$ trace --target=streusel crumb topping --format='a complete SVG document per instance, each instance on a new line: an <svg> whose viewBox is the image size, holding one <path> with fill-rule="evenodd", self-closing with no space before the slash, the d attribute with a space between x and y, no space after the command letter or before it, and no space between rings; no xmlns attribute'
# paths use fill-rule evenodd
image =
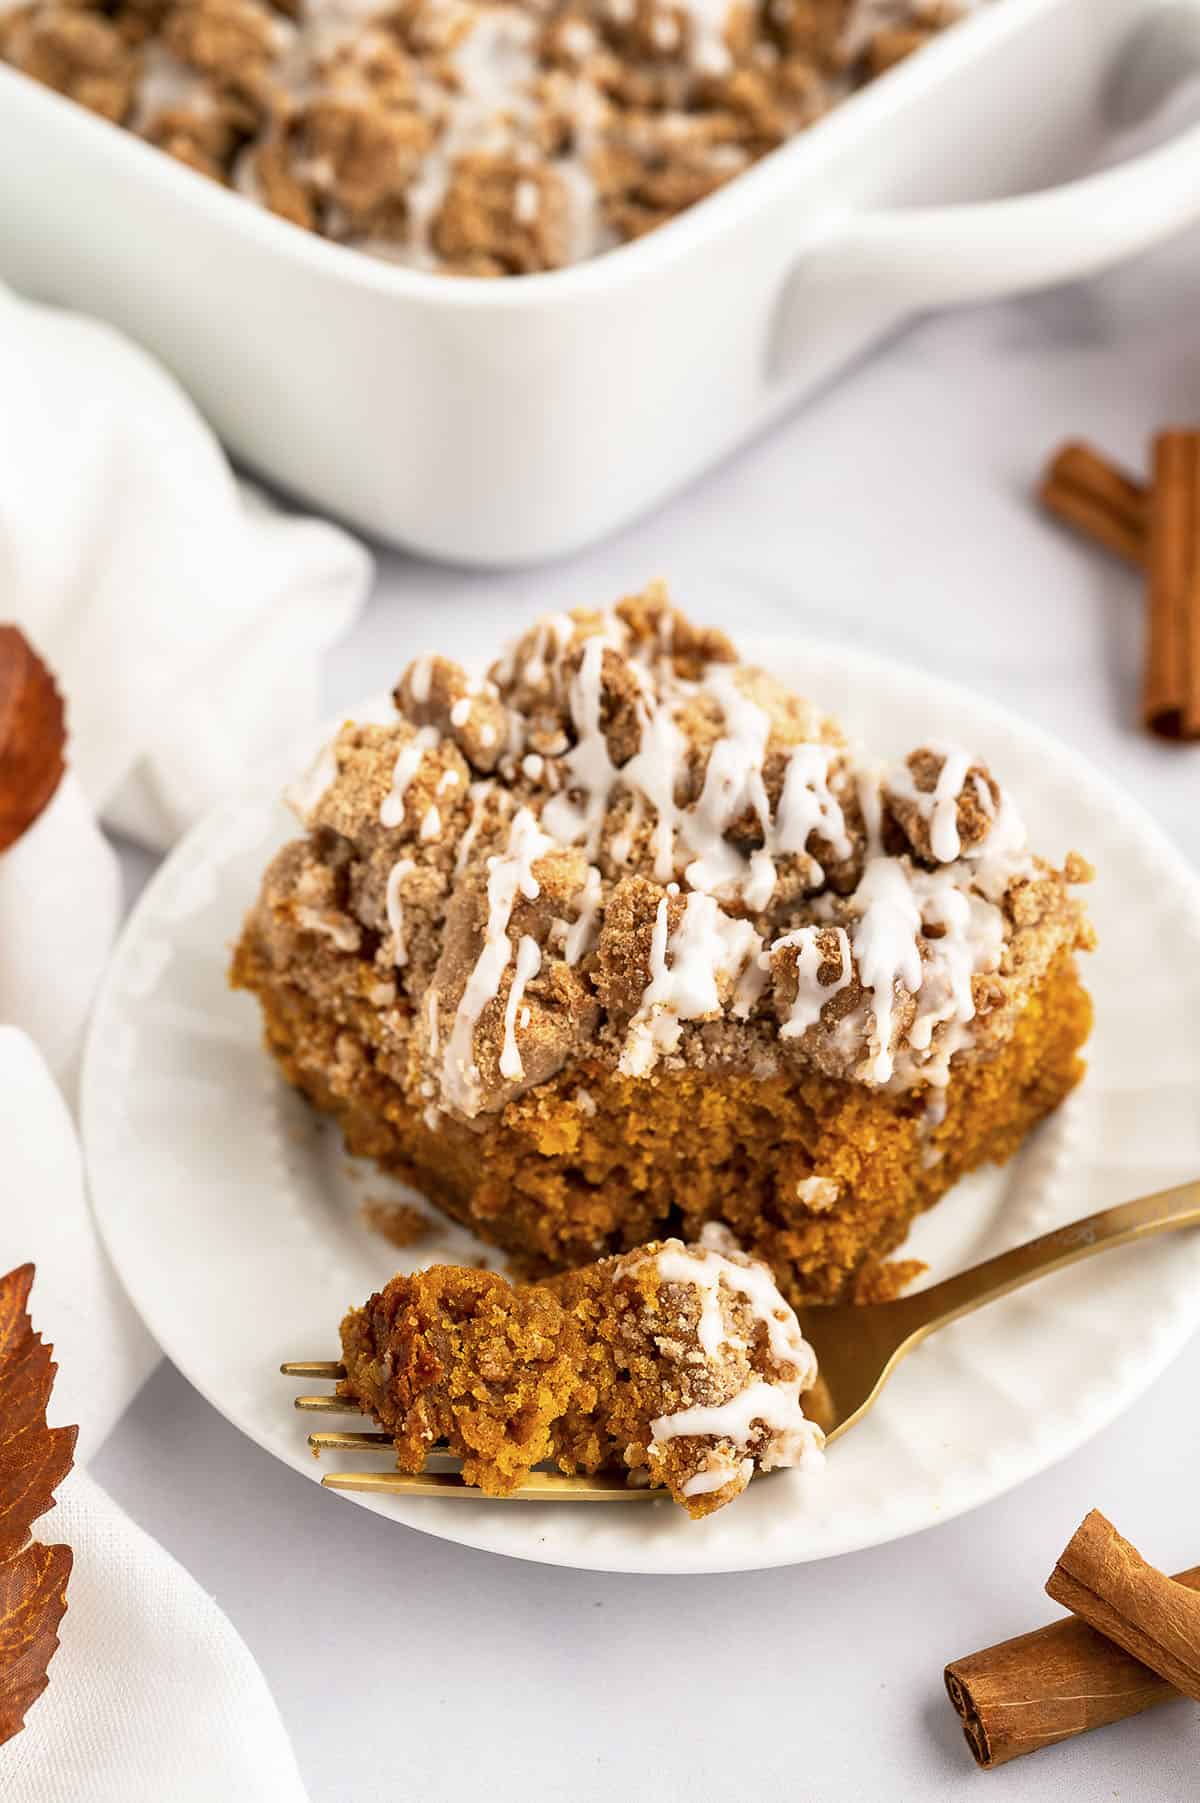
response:
<svg viewBox="0 0 1200 1803"><path fill-rule="evenodd" d="M1030 851L1015 805L980 758L932 740L890 765L872 765L847 745L838 725L767 672L742 663L724 634L692 625L656 586L604 613L581 610L540 620L479 680L442 657L418 659L397 684L393 720L347 724L291 797L309 835L279 853L267 879L257 929L319 997L344 1013L349 959L386 1068L425 1105L427 1121L490 1115L574 1062L648 1078L659 1066L718 1064L768 1074L790 1061L874 1087L942 1089L954 1060L986 1057L1006 1042L1029 996L1059 954L1091 945L1091 927L1070 889L1092 873L1075 855L1058 871ZM303 934L306 956L286 957Z"/></svg>
<svg viewBox="0 0 1200 1803"><path fill-rule="evenodd" d="M895 64L979 0L397 0L44 0L0 0L0 58L301 227L393 260L460 275L500 276L556 269L643 234L704 197L818 118L845 94Z"/></svg>

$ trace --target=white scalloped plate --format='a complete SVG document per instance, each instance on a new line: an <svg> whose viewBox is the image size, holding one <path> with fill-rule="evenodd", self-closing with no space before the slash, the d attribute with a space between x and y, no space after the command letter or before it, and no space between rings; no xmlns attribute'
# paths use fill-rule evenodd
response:
<svg viewBox="0 0 1200 1803"><path fill-rule="evenodd" d="M283 1085L260 1048L256 1005L225 987L228 952L267 859L292 829L277 798L279 780L211 815L180 844L143 895L114 958L96 1011L84 1075L83 1123L94 1205L113 1261L154 1336L192 1383L236 1425L311 1481L319 1478L280 1360L335 1355L339 1317L401 1265L481 1252L469 1235L449 1225L405 1256L358 1223L362 1197L402 1192L347 1160L337 1135ZM832 1450L823 1474L777 1474L701 1524L666 1503L568 1506L351 1496L348 1500L450 1540L515 1556L582 1568L681 1573L752 1569L821 1558L908 1535L993 1498L1072 1451L1136 1399L1200 1324L1200 1234L1184 1233L1110 1254L1036 1285L946 1330L910 1357L871 1416ZM1014 791L1038 850L1056 858L1077 847L1100 871L1089 898L1102 943L1086 967L1098 1014L1084 1085L1008 1166L969 1178L918 1224L909 1244L937 1277L1068 1220L1200 1172L1200 882L1137 806L1062 744L965 691L843 649L768 639L746 651L839 716L875 752L895 755L930 735L969 743Z"/></svg>

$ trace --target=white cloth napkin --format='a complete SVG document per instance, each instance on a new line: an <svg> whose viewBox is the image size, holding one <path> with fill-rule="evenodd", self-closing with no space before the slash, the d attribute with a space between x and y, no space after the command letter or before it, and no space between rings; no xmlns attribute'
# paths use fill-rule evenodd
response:
<svg viewBox="0 0 1200 1803"><path fill-rule="evenodd" d="M350 625L366 596L373 571L368 553L353 539L329 523L283 515L234 478L216 440L174 380L143 352L105 324L23 301L0 287L0 616L18 622L55 670L69 702L70 759L94 808L112 827L155 847L167 846L221 794L239 785L261 759L289 745L316 714L319 655Z"/></svg>
<svg viewBox="0 0 1200 1803"><path fill-rule="evenodd" d="M110 953L121 917L121 877L116 855L97 825L94 813L73 770L66 770L50 803L16 843L0 854L0 1022L21 1027L32 1037L67 1094L73 1094L87 1013Z"/></svg>
<svg viewBox="0 0 1200 1803"><path fill-rule="evenodd" d="M0 1751L0 1795L23 1803L303 1803L304 1791L276 1708L253 1658L215 1602L79 1468L102 1442L159 1357L109 1267L87 1210L81 1154L69 1111L37 1047L70 1094L87 1011L120 917L117 865L93 818L160 848L316 717L319 658L359 611L372 577L368 553L334 526L283 516L233 477L215 440L177 385L147 356L104 325L21 301L0 287L0 617L17 620L53 669L68 700L69 772L43 815L0 863L0 1273L32 1258L38 1269L31 1303L36 1328L54 1342L59 1368L49 1419L80 1424L78 1463L38 1535L67 1540L75 1554L59 1651L24 1731Z"/></svg>
<svg viewBox="0 0 1200 1803"><path fill-rule="evenodd" d="M71 1544L74 1558L58 1652L50 1663L48 1688L29 1712L25 1729L0 1750L0 1793L7 1803L252 1803L304 1803L305 1794L279 1714L254 1659L224 1614L176 1561L126 1517L85 1472L77 1468L61 1487L59 1506L34 1526L38 1538ZM159 1356L120 1289L96 1237L85 1199L80 1151L67 1107L32 1042L13 1027L0 1026L0 1143L3 1173L0 1213L0 1274L32 1258L38 1267L30 1305L34 1327L53 1343L59 1368L48 1414L50 1424L79 1423L78 1464L100 1444Z"/></svg>

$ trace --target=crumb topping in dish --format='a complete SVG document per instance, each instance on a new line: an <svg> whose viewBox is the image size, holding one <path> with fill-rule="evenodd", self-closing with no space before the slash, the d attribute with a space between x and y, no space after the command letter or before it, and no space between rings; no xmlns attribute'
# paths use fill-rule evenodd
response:
<svg viewBox="0 0 1200 1803"><path fill-rule="evenodd" d="M983 0L397 0L53 0L0 0L0 57L297 225L379 256L427 269L478 277L521 274L563 267L643 234L725 183Z"/></svg>
<svg viewBox="0 0 1200 1803"><path fill-rule="evenodd" d="M648 1077L664 1066L728 1065L766 1075L790 1062L873 1088L941 1090L954 1063L986 1055L1007 1041L1030 993L1059 956L1092 942L1084 911L1070 890L1091 872L1074 854L1060 872L1031 852L1015 806L985 765L966 751L934 741L881 768L851 749L837 725L766 672L741 663L724 634L692 625L657 586L605 613L581 610L540 620L478 681L442 657L422 658L399 681L391 723L349 722L291 798L309 834L280 854L266 881L267 932L309 928L332 960L369 958L380 1013L426 1103L426 1122L487 1116L582 1057L627 1076Z"/></svg>

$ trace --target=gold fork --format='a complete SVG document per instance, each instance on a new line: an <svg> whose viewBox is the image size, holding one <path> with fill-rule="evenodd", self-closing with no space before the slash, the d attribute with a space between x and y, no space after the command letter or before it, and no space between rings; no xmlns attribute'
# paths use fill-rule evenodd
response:
<svg viewBox="0 0 1200 1803"><path fill-rule="evenodd" d="M1165 1232L1200 1225L1200 1181L1193 1181L1105 1210L1000 1254L920 1292L882 1304L815 1307L800 1311L801 1329L816 1353L820 1376L817 1389L806 1402L807 1411L824 1427L829 1445L865 1417L901 1360L936 1330L1037 1279L1099 1253ZM431 1456L438 1467L417 1473L355 1471L326 1474L321 1482L335 1489L497 1500L465 1484L444 1450ZM621 1472L573 1476L538 1470L504 1501L640 1501L661 1499L663 1491L629 1485ZM388 1452L392 1443L384 1432L311 1432L308 1443L316 1455L328 1450ZM345 1367L331 1360L283 1363L281 1373L291 1377L340 1379ZM296 1397L295 1408L306 1412L354 1413L357 1405L330 1393Z"/></svg>

